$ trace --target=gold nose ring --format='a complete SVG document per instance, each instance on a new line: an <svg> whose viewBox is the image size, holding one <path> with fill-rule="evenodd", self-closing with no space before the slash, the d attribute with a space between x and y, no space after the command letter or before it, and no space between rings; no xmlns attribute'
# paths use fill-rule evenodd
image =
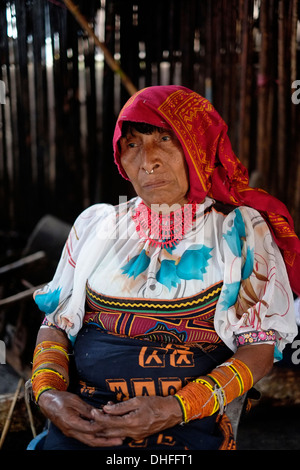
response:
<svg viewBox="0 0 300 470"><path fill-rule="evenodd" d="M150 172L147 170L145 170L146 174L148 175L153 173L154 171L154 170L153 168Z"/></svg>

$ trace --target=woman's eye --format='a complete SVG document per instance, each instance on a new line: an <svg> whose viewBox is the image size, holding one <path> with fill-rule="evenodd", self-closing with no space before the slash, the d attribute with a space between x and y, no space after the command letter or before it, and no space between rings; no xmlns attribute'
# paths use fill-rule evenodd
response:
<svg viewBox="0 0 300 470"><path fill-rule="evenodd" d="M171 139L172 138L168 135L163 135L161 138L162 141L170 141Z"/></svg>
<svg viewBox="0 0 300 470"><path fill-rule="evenodd" d="M129 148L134 148L138 145L137 144L133 142L129 142L128 145Z"/></svg>

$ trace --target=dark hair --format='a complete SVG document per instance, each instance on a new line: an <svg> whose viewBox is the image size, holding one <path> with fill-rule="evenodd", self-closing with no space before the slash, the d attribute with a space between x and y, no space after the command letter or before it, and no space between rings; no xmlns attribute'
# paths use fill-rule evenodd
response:
<svg viewBox="0 0 300 470"><path fill-rule="evenodd" d="M124 121L122 125L122 137L124 137L129 133L133 134L132 133L134 129L135 130L140 133L149 135L157 131L161 133L165 132L165 129L161 127L151 125L151 124L146 123L142 122Z"/></svg>

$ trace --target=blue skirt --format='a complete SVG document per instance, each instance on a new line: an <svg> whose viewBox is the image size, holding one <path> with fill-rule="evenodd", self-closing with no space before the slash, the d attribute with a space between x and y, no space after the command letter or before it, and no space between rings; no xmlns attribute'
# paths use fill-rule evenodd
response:
<svg viewBox="0 0 300 470"><path fill-rule="evenodd" d="M69 390L77 394L92 406L99 407L109 401L118 402L137 396L166 396L174 393L192 379L206 374L219 364L232 356L232 351L221 342L217 345L203 344L199 347L181 344L169 344L118 336L104 332L98 325L89 324L83 326L77 337L74 347L74 372ZM165 450L204 450L231 449L235 448L230 422L225 415L221 416L217 413L210 417L195 420L183 425L178 425L139 441L125 440L122 446L95 449L87 446L74 439L64 436L58 428L51 424L44 448L46 450L111 450L115 451L128 449Z"/></svg>

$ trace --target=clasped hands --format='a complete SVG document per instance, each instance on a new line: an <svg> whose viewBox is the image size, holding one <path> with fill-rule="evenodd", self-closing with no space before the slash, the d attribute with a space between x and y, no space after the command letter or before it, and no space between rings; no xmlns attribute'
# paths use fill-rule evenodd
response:
<svg viewBox="0 0 300 470"><path fill-rule="evenodd" d="M104 447L121 445L126 437L139 440L173 426L182 422L182 412L178 401L172 396L162 397L158 396L148 397L137 397L114 404L110 402L101 409L96 408L88 404L75 394L52 390L48 390L41 395L39 401L40 408L44 415L52 421L66 436L74 438L91 447Z"/></svg>

